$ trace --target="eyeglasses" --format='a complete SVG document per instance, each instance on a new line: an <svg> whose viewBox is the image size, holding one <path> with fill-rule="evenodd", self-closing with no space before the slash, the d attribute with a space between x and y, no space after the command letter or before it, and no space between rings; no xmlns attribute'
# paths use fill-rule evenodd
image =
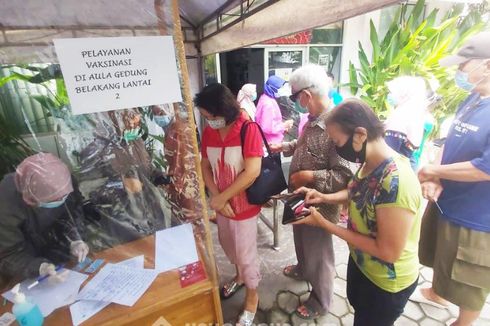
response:
<svg viewBox="0 0 490 326"><path fill-rule="evenodd" d="M303 88L294 93L289 97L292 102L295 102L297 98L301 92L314 86L312 85L309 86L304 88Z"/></svg>

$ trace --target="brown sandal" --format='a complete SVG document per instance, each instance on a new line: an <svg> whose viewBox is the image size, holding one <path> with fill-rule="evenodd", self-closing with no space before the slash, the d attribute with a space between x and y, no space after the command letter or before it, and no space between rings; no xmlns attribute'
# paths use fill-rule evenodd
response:
<svg viewBox="0 0 490 326"><path fill-rule="evenodd" d="M283 270L283 274L287 277L291 278L298 281L303 281L303 280L300 275L297 271L297 265L288 265L290 266L286 266Z"/></svg>

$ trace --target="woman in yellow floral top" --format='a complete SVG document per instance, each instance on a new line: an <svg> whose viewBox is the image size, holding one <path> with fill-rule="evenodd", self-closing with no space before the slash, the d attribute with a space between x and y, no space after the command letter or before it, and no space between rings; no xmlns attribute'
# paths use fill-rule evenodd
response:
<svg viewBox="0 0 490 326"><path fill-rule="evenodd" d="M297 191L306 193L306 200L309 205L324 203L348 203L350 216L347 229L336 225L324 218L314 207L310 207L311 213L306 219L297 222L321 227L347 241L350 247L350 254L347 277L347 290L348 298L355 311L354 326L391 326L403 311L409 297L417 285L419 265L418 258L418 245L420 228L422 195L418 179L411 168L409 160L392 150L383 139L384 130L382 124L368 105L358 100L348 100L332 111L326 122L327 132L336 145L337 154L347 160L362 164L347 189L333 194L323 194L315 190L302 188Z"/></svg>

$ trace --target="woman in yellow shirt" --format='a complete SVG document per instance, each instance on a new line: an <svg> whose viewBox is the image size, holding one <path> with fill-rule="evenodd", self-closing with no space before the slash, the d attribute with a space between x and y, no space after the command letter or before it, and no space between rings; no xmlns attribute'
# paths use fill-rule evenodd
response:
<svg viewBox="0 0 490 326"><path fill-rule="evenodd" d="M323 203L349 203L349 213L348 228L339 227L325 219L314 207L310 208L311 214L306 218L298 222L323 228L327 232L334 234L348 242L350 249L347 277L347 290L348 298L355 311L354 326L391 326L402 313L407 301L417 284L419 270L418 253L418 245L420 229L422 196L418 179L411 168L409 160L392 150L383 140L384 130L383 125L368 105L358 100L348 100L333 110L326 120L327 132L336 145L337 153L346 160L362 164L346 189L333 194L322 194L315 190L304 188L297 190L306 194L306 201L308 205Z"/></svg>

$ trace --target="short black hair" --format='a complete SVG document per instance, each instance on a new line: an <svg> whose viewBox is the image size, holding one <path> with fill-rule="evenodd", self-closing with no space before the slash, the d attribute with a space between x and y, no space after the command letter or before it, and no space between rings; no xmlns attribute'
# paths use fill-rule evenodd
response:
<svg viewBox="0 0 490 326"><path fill-rule="evenodd" d="M357 99L348 99L340 104L330 112L326 119L326 124L337 123L346 134L350 135L354 134L357 127L364 127L367 131L367 137L368 141L375 140L384 136L385 131L383 124L369 106L369 105L362 101Z"/></svg>
<svg viewBox="0 0 490 326"><path fill-rule="evenodd" d="M197 94L194 99L194 104L198 107L208 112L214 116L224 117L227 125L235 121L241 112L240 105L233 94L228 87L220 83L216 83L207 86L202 89L202 91Z"/></svg>

